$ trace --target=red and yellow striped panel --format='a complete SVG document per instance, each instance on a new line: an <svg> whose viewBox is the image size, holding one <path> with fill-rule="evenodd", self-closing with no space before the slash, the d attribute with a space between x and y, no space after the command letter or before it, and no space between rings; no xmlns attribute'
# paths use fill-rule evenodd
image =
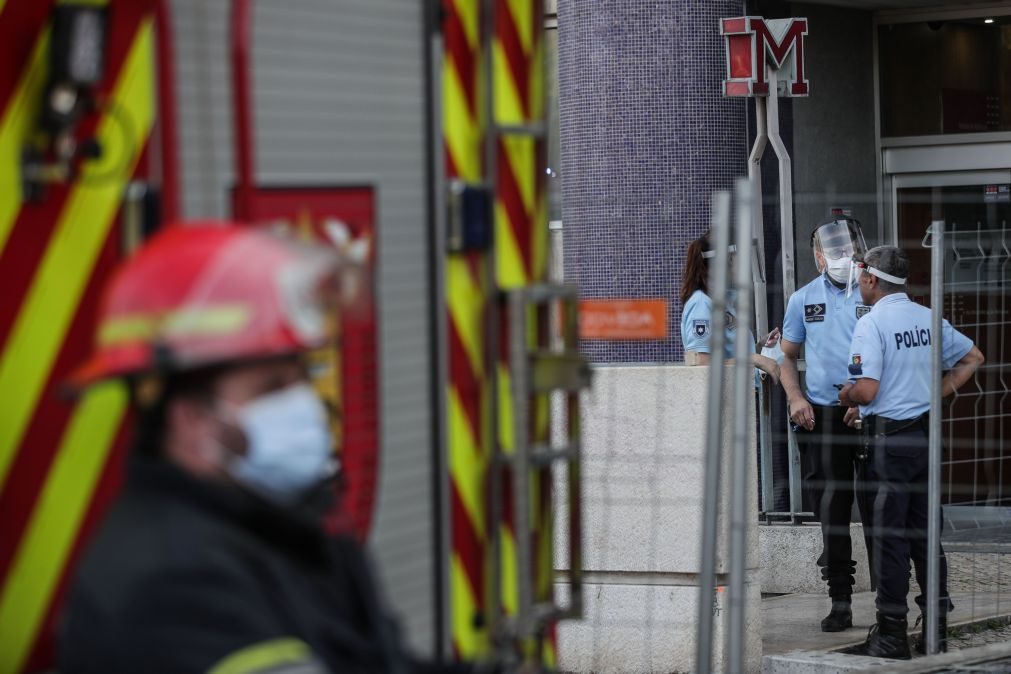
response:
<svg viewBox="0 0 1011 674"><path fill-rule="evenodd" d="M546 164L544 138L531 135L507 132L501 136L496 149L495 229L497 285L504 290L546 281L548 237L544 171ZM545 127L545 113L543 26L543 0L496 0L495 22L492 50L494 122L503 127ZM553 557L552 553L551 482L550 470L538 470L531 475L531 508L535 515L531 533L536 562L533 581L536 601L549 601L552 595ZM504 453L513 452L511 385L508 364L508 317L503 313L502 347L498 359L499 441ZM522 570L517 568L512 509L509 505L502 531L503 605L508 613L516 612L518 601L516 581ZM547 441L549 400L545 395L532 401L531 442ZM543 333L547 328L547 311L532 309L528 319L528 347L545 343ZM534 656L536 648L543 647L542 657L547 664L554 665L553 637L549 634L547 639L527 645L529 656ZM511 504L511 495L506 484L506 502Z"/></svg>
<svg viewBox="0 0 1011 674"><path fill-rule="evenodd" d="M451 520L450 605L452 645L457 657L469 659L488 655L491 646L487 630L488 581L486 484L490 446L490 418L487 368L488 354L486 329L488 262L484 254L473 252L450 255L445 269L449 328L448 439ZM443 0L445 54L443 60L443 138L447 177L478 183L484 175L484 125L481 89L481 0Z"/></svg>
<svg viewBox="0 0 1011 674"><path fill-rule="evenodd" d="M97 93L117 114L102 113L82 125L81 134L95 134L104 149L103 158L84 168L82 178L71 185L53 185L41 203L21 203L19 177L20 149L33 128L45 72L48 14L54 2L43 0L8 0L0 3L0 39L10 57L0 63L0 199L0 264L6 289L0 296L0 404L4 417L0 431L0 575L0 673L40 670L53 664L52 631L60 598L82 541L114 493L119 480L118 459L125 445L126 391L115 385L101 386L76 403L60 398L59 387L71 368L83 361L90 347L100 290L121 255L119 233L115 226L126 182L145 173L148 140L154 120L153 41L149 2L114 0L107 34L106 79Z"/></svg>
<svg viewBox="0 0 1011 674"><path fill-rule="evenodd" d="M491 645L482 621L474 621L488 605L489 571L487 517L487 470L491 447L487 362L497 361L499 441L505 452L513 450L510 379L505 360L498 354L490 358L486 333L487 261L481 254L451 254L447 267L450 354L449 429L452 523L451 599L453 646L459 657L487 655ZM445 49L443 72L444 143L448 176L479 183L486 174L484 163L485 122L482 118L482 86L492 86L494 122L505 127L544 123L542 12L541 0L496 0L492 50L492 83L482 83L481 0L443 0ZM545 279L547 256L546 203L543 178L545 143L537 137L507 134L498 139L495 155L495 284L502 289L521 287ZM550 598L552 567L548 480L536 475L533 493L535 511L541 515L534 532L539 559L536 586L539 599ZM517 567L510 487L505 484L505 524L502 531L502 605L507 614L517 611ZM535 401L534 438L545 438L547 431L547 399ZM549 663L554 661L553 643L544 648ZM509 333L503 319L503 336ZM536 321L531 336L537 335Z"/></svg>
<svg viewBox="0 0 1011 674"><path fill-rule="evenodd" d="M548 238L544 171L546 164L543 139L520 135L507 135L502 138L497 151L496 219L497 273L499 286L506 289L544 280L546 276ZM502 126L543 124L545 120L543 29L543 0L496 0L495 31L493 44L494 110L495 122Z"/></svg>

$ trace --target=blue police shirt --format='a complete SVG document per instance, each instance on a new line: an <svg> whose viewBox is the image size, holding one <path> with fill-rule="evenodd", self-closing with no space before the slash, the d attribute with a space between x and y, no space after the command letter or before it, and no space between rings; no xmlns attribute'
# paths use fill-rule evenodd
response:
<svg viewBox="0 0 1011 674"><path fill-rule="evenodd" d="M789 299L783 322L782 338L796 344L806 344L806 396L813 405L838 405L838 387L848 381L849 347L857 320L872 309L864 304L856 287L846 297L846 290L834 285L825 273L793 293Z"/></svg>
<svg viewBox="0 0 1011 674"><path fill-rule="evenodd" d="M711 353L712 301L709 296L700 290L696 290L691 296L683 309L681 321L681 336L685 351L695 351L703 353ZM727 301L724 354L725 359L734 358L737 319L734 307L736 293L729 291ZM755 339L749 328L750 351L754 351ZM755 376L756 386L760 385L760 373L756 367Z"/></svg>
<svg viewBox="0 0 1011 674"><path fill-rule="evenodd" d="M849 372L851 380L870 378L880 382L878 393L869 405L860 405L861 416L878 415L897 420L913 419L928 411L930 406L931 378L931 310L911 301L905 293L895 293L881 298L864 318L857 323L851 344ZM947 320L942 320L942 367L946 370L951 368L971 350L973 343L968 337L953 328Z"/></svg>

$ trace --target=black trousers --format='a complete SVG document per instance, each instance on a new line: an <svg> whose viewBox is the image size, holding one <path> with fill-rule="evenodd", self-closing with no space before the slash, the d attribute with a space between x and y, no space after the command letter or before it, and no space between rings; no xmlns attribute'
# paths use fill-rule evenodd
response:
<svg viewBox="0 0 1011 674"><path fill-rule="evenodd" d="M928 477L928 437L920 424L887 436L876 435L872 439L867 483L873 494L873 501L871 534L878 575L877 608L881 613L904 618L908 611L907 599L909 588L911 560L921 593L915 600L921 611L925 610L927 586L927 525L930 507L941 509L940 503L929 504L927 489ZM939 562L939 607L943 616L953 607L948 596L946 559L942 547Z"/></svg>
<svg viewBox="0 0 1011 674"><path fill-rule="evenodd" d="M803 495L805 508L811 511L821 525L823 545L823 551L817 562L821 568L823 580L827 581L829 594L832 598L852 594L856 564L853 557L850 527L853 502L857 501L862 521L869 522L869 505L863 493L855 488L855 478L863 466L858 456L862 448L860 433L842 423L846 408L838 406L822 406L812 405L815 417L814 431L799 429L796 434L803 472Z"/></svg>

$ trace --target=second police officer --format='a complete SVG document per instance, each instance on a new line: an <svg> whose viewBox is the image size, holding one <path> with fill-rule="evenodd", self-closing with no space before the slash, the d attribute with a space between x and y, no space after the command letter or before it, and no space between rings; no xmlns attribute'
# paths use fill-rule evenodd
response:
<svg viewBox="0 0 1011 674"><path fill-rule="evenodd" d="M687 248L680 292L680 297L683 308L680 326L682 342L685 349L685 360L688 365L709 365L711 356L712 314L713 302L709 292L709 265L716 255L711 244L711 231L691 242ZM737 322L735 291L729 290L726 297L724 358L734 359ZM774 384L779 382L780 371L777 362L771 358L757 353L752 353L752 363L760 371L771 377ZM773 329L758 346L771 347L780 337L778 329ZM731 245L729 249L731 270L736 256L736 247ZM748 337L754 345L754 338L749 328ZM759 382L756 372L756 387Z"/></svg>
<svg viewBox="0 0 1011 674"><path fill-rule="evenodd" d="M811 246L820 275L794 293L789 299L783 323L781 378L802 459L806 502L821 525L823 549L818 561L832 601L830 613L821 621L822 632L837 632L852 626L851 596L856 566L853 556L850 529L853 502L863 493L854 489L854 475L859 472L860 445L858 433L843 422L847 408L839 404L838 391L847 380L848 350L852 334L859 318L870 311L855 288L856 278L852 258L867 251L859 222L849 217L822 222L812 233ZM800 386L797 364L802 345L806 350L806 387ZM858 498L862 521L867 521L865 499Z"/></svg>
<svg viewBox="0 0 1011 674"><path fill-rule="evenodd" d="M872 626L865 643L849 651L879 657L908 659L907 621L910 560L914 565L921 594L915 599L922 612L926 610L927 576L927 523L930 508L939 508L941 504L928 502L928 416L931 392L931 310L910 300L904 289L910 265L907 254L895 246L878 246L858 260L860 291L864 302L873 308L856 326L850 347L850 382L839 392L840 403L852 407L858 405L870 458L868 476L875 491L871 519L875 563L878 569L876 625ZM940 383L942 396L950 395L967 382L985 359L970 339L943 320L941 338L943 377ZM946 616L952 606L947 592L944 550L939 556L939 645L945 650ZM926 623L924 619L921 645L926 641Z"/></svg>

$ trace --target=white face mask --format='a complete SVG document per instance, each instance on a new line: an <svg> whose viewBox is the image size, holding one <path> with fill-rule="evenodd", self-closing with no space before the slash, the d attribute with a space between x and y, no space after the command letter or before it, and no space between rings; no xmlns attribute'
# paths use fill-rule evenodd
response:
<svg viewBox="0 0 1011 674"><path fill-rule="evenodd" d="M849 285L852 281L853 275L852 276L853 265L851 257L841 257L837 259L830 259L826 260L826 270L830 278L837 283Z"/></svg>
<svg viewBox="0 0 1011 674"><path fill-rule="evenodd" d="M291 503L308 490L334 474L337 464L332 452L333 448L326 409L313 388L307 382L259 397L237 409L238 424L247 438L247 451L245 455L235 457L229 465L229 471L237 481L278 502Z"/></svg>

